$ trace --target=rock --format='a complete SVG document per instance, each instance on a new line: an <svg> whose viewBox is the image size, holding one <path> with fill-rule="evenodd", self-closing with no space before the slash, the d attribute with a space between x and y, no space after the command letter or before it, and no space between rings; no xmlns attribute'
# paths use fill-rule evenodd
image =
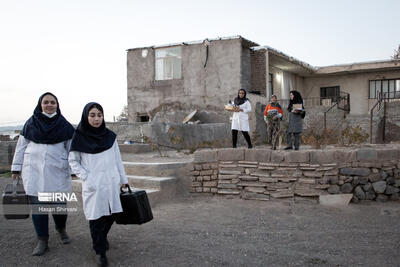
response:
<svg viewBox="0 0 400 267"><path fill-rule="evenodd" d="M388 196L387 196L383 194L378 194L377 198L376 196L376 201L381 202L386 202L388 200Z"/></svg>
<svg viewBox="0 0 400 267"><path fill-rule="evenodd" d="M348 178L347 176L344 182L347 183L351 183L353 181L353 177L352 176L348 176Z"/></svg>
<svg viewBox="0 0 400 267"><path fill-rule="evenodd" d="M366 183L368 184L363 185L363 190L366 192L370 191L372 188L372 184L370 183Z"/></svg>
<svg viewBox="0 0 400 267"><path fill-rule="evenodd" d="M352 184L353 186L357 186L359 184L359 180L360 180L358 176L354 176L353 179Z"/></svg>
<svg viewBox="0 0 400 267"><path fill-rule="evenodd" d="M319 202L321 205L338 206L344 205L348 205L350 201L353 197L353 194L337 194L335 195L320 195L319 198Z"/></svg>
<svg viewBox="0 0 400 267"><path fill-rule="evenodd" d="M377 174L371 174L368 178L371 183L376 182L380 180L382 180L381 174L379 173L375 173Z"/></svg>
<svg viewBox="0 0 400 267"><path fill-rule="evenodd" d="M333 185L337 184L339 180L338 176L331 176L329 179L329 183Z"/></svg>
<svg viewBox="0 0 400 267"><path fill-rule="evenodd" d="M276 198L283 198L294 197L294 192L291 190L284 190L282 191L278 191L270 194L271 197Z"/></svg>
<svg viewBox="0 0 400 267"><path fill-rule="evenodd" d="M341 189L340 187L342 193L351 193L353 189L353 186L349 183L344 183L341 187Z"/></svg>
<svg viewBox="0 0 400 267"><path fill-rule="evenodd" d="M380 181L372 183L373 188L376 193L380 194L384 193L387 186L386 182L384 181Z"/></svg>
<svg viewBox="0 0 400 267"><path fill-rule="evenodd" d="M386 172L382 171L381 173L381 177L384 181L388 176L388 174Z"/></svg>
<svg viewBox="0 0 400 267"><path fill-rule="evenodd" d="M357 186L354 191L354 195L360 200L365 200L366 197L365 194L364 190L360 187L362 186Z"/></svg>
<svg viewBox="0 0 400 267"><path fill-rule="evenodd" d="M376 196L374 192L366 192L365 197L366 200L374 200Z"/></svg>
<svg viewBox="0 0 400 267"><path fill-rule="evenodd" d="M328 188L328 192L331 194L338 194L340 193L340 189L338 185L332 185Z"/></svg>
<svg viewBox="0 0 400 267"><path fill-rule="evenodd" d="M368 183L368 177L359 177L359 184L360 184L364 185Z"/></svg>
<svg viewBox="0 0 400 267"><path fill-rule="evenodd" d="M352 197L351 202L355 203L359 203L360 201L357 197L353 195L353 199Z"/></svg>
<svg viewBox="0 0 400 267"><path fill-rule="evenodd" d="M398 193L400 190L399 188L389 185L387 185L385 192L385 194L390 195L395 194L393 193Z"/></svg>
<svg viewBox="0 0 400 267"><path fill-rule="evenodd" d="M386 180L387 184L392 185L396 184L395 183L395 179L392 177L388 177Z"/></svg>
<svg viewBox="0 0 400 267"><path fill-rule="evenodd" d="M345 175L368 176L371 172L369 168L341 168L340 170L340 174Z"/></svg>

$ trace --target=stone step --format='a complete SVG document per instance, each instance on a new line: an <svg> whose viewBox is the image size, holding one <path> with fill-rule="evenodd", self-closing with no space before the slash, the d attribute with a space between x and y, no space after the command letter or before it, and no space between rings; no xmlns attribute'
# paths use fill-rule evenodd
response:
<svg viewBox="0 0 400 267"><path fill-rule="evenodd" d="M162 195L160 190L152 188L143 188L135 187L131 186L131 190L134 191L145 190L149 199L149 200L151 207L155 207L155 205L159 203L163 200ZM76 193L81 193L82 191L82 180L78 180L72 180L72 191Z"/></svg>
<svg viewBox="0 0 400 267"><path fill-rule="evenodd" d="M125 161L123 162L126 174L126 175L145 176L169 177L180 177L179 174L187 167L193 163L189 162L176 161L164 162L129 162Z"/></svg>

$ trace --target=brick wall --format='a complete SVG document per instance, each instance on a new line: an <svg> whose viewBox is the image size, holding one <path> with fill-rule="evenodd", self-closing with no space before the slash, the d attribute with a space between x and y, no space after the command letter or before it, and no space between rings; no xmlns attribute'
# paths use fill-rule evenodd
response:
<svg viewBox="0 0 400 267"><path fill-rule="evenodd" d="M266 66L265 51L251 51L251 91L260 91L262 95L265 95L266 89L267 80L266 79Z"/></svg>
<svg viewBox="0 0 400 267"><path fill-rule="evenodd" d="M267 149L225 149L196 151L192 174L192 183L191 192L202 193L211 193L219 195L228 195L244 199L267 200L281 198L316 198L321 195L342 193L353 194L353 203L362 200L371 200L382 201L399 199L400 183L400 146L392 147L376 146L372 148L347 149L343 148L328 150L274 151Z"/></svg>

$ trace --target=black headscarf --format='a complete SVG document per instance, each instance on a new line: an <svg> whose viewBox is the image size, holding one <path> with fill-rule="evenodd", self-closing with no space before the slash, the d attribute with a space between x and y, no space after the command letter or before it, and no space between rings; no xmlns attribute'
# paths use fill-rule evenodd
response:
<svg viewBox="0 0 400 267"><path fill-rule="evenodd" d="M250 100L246 97L247 93L245 89L239 89L237 97L234 100L234 104L237 106L244 104L248 99L248 101ZM244 97L242 98L240 98L239 93L240 91L244 91Z"/></svg>
<svg viewBox="0 0 400 267"><path fill-rule="evenodd" d="M302 104L302 108L304 109L303 100L301 95L298 91L292 90L294 91L290 91L294 96L293 100L290 99L289 105L288 107L288 111L291 112L292 110L293 104Z"/></svg>
<svg viewBox="0 0 400 267"><path fill-rule="evenodd" d="M36 143L45 144L54 144L62 142L71 139L74 131L73 127L61 114L58 100L56 96L49 92L47 92L39 97L38 103L34 111L32 116L27 120L22 130L21 135L25 138ZM42 100L45 95L50 95L54 97L57 103L57 114L51 118L48 117L41 113L43 112L41 105Z"/></svg>
<svg viewBox="0 0 400 267"><path fill-rule="evenodd" d="M99 104L94 102L90 102L84 107L82 115L81 120L73 136L70 151L77 151L92 154L100 153L112 147L114 143L117 135L106 127L104 118L102 124L98 128L94 127L89 124L88 119L89 111L93 108L97 108L104 114L102 106Z"/></svg>

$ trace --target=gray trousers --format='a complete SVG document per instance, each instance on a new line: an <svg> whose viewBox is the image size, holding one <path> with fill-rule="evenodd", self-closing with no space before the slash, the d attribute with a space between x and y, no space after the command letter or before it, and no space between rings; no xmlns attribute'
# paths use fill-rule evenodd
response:
<svg viewBox="0 0 400 267"><path fill-rule="evenodd" d="M292 134L294 135L294 145L295 149L299 149L300 141L300 139L301 133L292 133L287 132L286 138L287 142L287 147L293 147L292 142Z"/></svg>

